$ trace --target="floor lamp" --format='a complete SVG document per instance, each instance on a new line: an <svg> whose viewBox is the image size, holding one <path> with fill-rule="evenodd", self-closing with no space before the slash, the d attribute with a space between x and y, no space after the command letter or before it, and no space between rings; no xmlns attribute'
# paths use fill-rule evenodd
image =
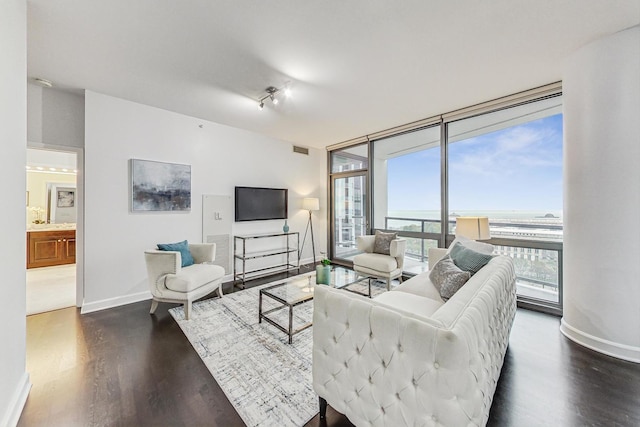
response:
<svg viewBox="0 0 640 427"><path fill-rule="evenodd" d="M303 198L302 209L309 211L309 219L308 221L299 255L299 260L303 250L306 240L307 233L310 227L311 231L311 240L313 256L313 264L315 265L316 260L315 249L314 237L312 221L312 211L319 211L319 198Z"/></svg>

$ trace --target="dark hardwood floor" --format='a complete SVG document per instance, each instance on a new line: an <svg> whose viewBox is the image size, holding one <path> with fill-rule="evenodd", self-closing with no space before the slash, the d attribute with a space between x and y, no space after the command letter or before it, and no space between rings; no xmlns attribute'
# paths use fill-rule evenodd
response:
<svg viewBox="0 0 640 427"><path fill-rule="evenodd" d="M27 317L27 367L33 385L18 426L240 426L244 424L167 310L177 304L161 304L153 317L148 314L150 303L146 301L81 316L76 308L70 308ZM518 309L504 366L494 399L488 426L640 426L640 365L622 361L588 350L564 338L559 331L559 317ZM326 422L320 422L317 416L307 426L352 426L346 418L329 408ZM253 286L276 279L272 277L252 282ZM232 292L231 284L224 285L225 293Z"/></svg>

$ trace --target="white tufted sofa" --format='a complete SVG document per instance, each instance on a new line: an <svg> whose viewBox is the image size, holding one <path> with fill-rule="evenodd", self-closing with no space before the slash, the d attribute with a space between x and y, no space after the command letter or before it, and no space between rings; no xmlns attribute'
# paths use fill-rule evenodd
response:
<svg viewBox="0 0 640 427"><path fill-rule="evenodd" d="M320 399L321 418L328 403L357 426L481 426L486 424L503 361L516 308L515 275L512 260L504 255L494 258L468 281L446 304L428 279L428 272L415 276L393 290L373 299L369 299L327 286L317 286L314 295L313 336L313 386Z"/></svg>

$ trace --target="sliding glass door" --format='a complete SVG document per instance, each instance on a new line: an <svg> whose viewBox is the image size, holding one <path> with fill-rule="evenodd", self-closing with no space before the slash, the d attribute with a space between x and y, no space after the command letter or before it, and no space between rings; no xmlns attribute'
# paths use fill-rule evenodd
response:
<svg viewBox="0 0 640 427"><path fill-rule="evenodd" d="M356 243L356 237L367 234L366 183L366 177L363 173L351 176L335 178L332 179L333 229L333 258L346 261L351 261L354 256L358 254Z"/></svg>
<svg viewBox="0 0 640 427"><path fill-rule="evenodd" d="M368 147L365 143L345 150L339 150L331 154L331 220L330 235L331 259L335 261L350 263L355 255L359 253L357 249L356 237L367 234L369 224L368 217L368 191L367 180L368 158Z"/></svg>

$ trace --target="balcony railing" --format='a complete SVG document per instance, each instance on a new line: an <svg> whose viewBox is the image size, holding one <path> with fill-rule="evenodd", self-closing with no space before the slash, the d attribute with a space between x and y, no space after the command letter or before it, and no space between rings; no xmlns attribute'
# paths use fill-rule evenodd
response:
<svg viewBox="0 0 640 427"><path fill-rule="evenodd" d="M514 259L519 295L528 296L534 299L541 299L559 305L561 301L562 263L562 224L552 223L547 219L540 218L526 221L510 220L490 221L492 239L485 241L494 245L496 253L509 256ZM385 217L385 229L396 231L399 235L408 239L406 262L407 268L415 272L426 271L428 247L437 247L441 237L441 221L433 219L394 217ZM456 222L454 217L449 220L449 232L446 239L452 239L453 228Z"/></svg>

